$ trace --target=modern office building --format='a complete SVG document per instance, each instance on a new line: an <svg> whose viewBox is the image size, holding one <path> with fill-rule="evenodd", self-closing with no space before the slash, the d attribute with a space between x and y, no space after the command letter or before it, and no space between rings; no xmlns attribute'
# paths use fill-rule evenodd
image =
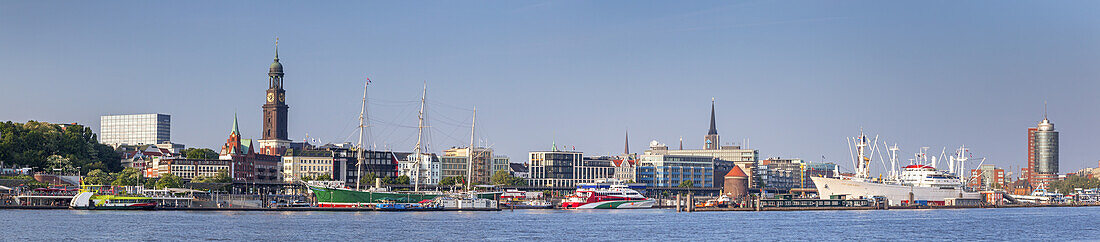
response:
<svg viewBox="0 0 1100 242"><path fill-rule="evenodd" d="M693 187L720 187L721 185L714 185L715 164L725 162L709 156L671 155L640 155L636 171L636 182L640 183L644 183L649 187L676 187L689 180ZM732 168L732 165L726 169Z"/></svg>
<svg viewBox="0 0 1100 242"><path fill-rule="evenodd" d="M1025 179L1027 179L1030 189L1049 188L1049 183L1058 178L1059 166L1059 147L1058 140L1059 132L1055 130L1054 125L1044 116L1044 118L1036 127L1028 128L1028 166L1025 171Z"/></svg>
<svg viewBox="0 0 1100 242"><path fill-rule="evenodd" d="M985 164L978 167L978 169L972 169L968 185L970 187L985 191L997 189L1004 189L1006 185L1006 178L1005 170L1000 168L996 168L995 165Z"/></svg>
<svg viewBox="0 0 1100 242"><path fill-rule="evenodd" d="M322 176L327 175L331 178L335 177L334 174L334 156L333 152L325 150L296 150L292 149L286 151L282 158L282 173L283 181L287 183L304 180L315 180Z"/></svg>
<svg viewBox="0 0 1100 242"><path fill-rule="evenodd" d="M171 116L166 114L130 114L128 115L109 115L101 116L99 139L100 143L110 145L116 147L120 145L152 145L170 142L170 136Z"/></svg>
<svg viewBox="0 0 1100 242"><path fill-rule="evenodd" d="M614 177L614 168L610 165L613 160L609 157L584 158L582 152L572 151L560 151L555 148L550 151L541 151L529 152L527 167L529 177L527 180L528 186L557 187L572 187L579 183L590 183L600 179L608 179Z"/></svg>
<svg viewBox="0 0 1100 242"><path fill-rule="evenodd" d="M837 165L832 163L822 163L806 161L799 159L770 158L760 161L756 171L759 184L764 190L781 193L791 192L792 189L816 189L816 186L809 177L836 177Z"/></svg>
<svg viewBox="0 0 1100 242"><path fill-rule="evenodd" d="M461 148L453 148L444 150L441 160L441 166L442 178L457 177L467 177L469 172L472 179L470 180L474 183L488 184L493 173L501 168L494 166L495 157L492 149L482 147L471 149L466 146ZM472 169L468 170L467 163L472 163Z"/></svg>

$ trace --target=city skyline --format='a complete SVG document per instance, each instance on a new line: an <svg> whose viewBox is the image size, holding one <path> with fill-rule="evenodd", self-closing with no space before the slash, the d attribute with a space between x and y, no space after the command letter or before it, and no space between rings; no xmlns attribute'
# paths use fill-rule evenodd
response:
<svg viewBox="0 0 1100 242"><path fill-rule="evenodd" d="M442 2L426 6L382 3L355 3L323 5L219 3L210 8L165 3L113 4L72 3L61 7L41 3L17 2L0 9L1 47L0 71L6 74L0 102L21 104L0 111L0 118L17 122L31 120L88 125L98 132L100 115L158 113L173 115L173 141L193 147L218 148L231 129L234 113L240 114L242 137L260 140L265 83L276 34L280 39L280 61L285 64L290 140L301 141L307 133L325 143L353 142L364 78L372 78L370 112L376 144L398 150L413 150L408 137L415 139L416 103L426 81L434 138L430 151L438 153L449 147L469 145L469 109L478 107L478 136L499 152L519 163L528 151L549 150L551 143L570 146L589 155L618 154L625 130L631 132L631 150L642 151L653 138L674 147L682 136L686 148L702 149L708 126L708 104L713 98L723 145L748 139L749 148L760 150L760 158L780 157L835 162L851 172L845 139L863 129L901 147L902 158L925 146L952 150L962 144L970 147L975 156L1014 173L1027 164L1027 130L1043 119L1043 101L1050 101L1050 119L1061 133L1061 174L1096 165L1100 152L1092 148L1100 140L1099 115L1087 109L1100 103L1092 96L1100 53L1100 31L1092 28L1100 19L1079 6L1018 3L999 11L952 11L983 6L982 2L905 4L901 3L647 3L614 12L624 4L564 2L509 2L501 6L481 7ZM876 6L908 9L874 13ZM329 24L347 27L318 30L310 27ZM316 19L296 14L332 12ZM288 14L287 19L264 15L271 12ZM41 21L16 21L41 14ZM1044 18L1045 23L1028 23L1026 18ZM366 8L379 16L355 13ZM48 101L24 101L46 96Z"/></svg>

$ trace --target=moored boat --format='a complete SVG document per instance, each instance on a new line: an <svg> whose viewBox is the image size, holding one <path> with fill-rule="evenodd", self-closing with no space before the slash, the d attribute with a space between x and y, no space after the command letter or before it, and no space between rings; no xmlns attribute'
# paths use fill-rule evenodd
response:
<svg viewBox="0 0 1100 242"><path fill-rule="evenodd" d="M627 185L619 183L609 185L605 188L599 185L582 184L573 194L566 197L559 207L569 209L622 209L645 208L652 208L655 203L655 199L645 197L639 192L629 188Z"/></svg>
<svg viewBox="0 0 1100 242"><path fill-rule="evenodd" d="M119 194L109 189L101 189L104 187L93 185L84 185L78 194L74 196L70 203L70 208L77 209L104 210L148 210L155 209L157 203L153 198L142 196L136 196Z"/></svg>

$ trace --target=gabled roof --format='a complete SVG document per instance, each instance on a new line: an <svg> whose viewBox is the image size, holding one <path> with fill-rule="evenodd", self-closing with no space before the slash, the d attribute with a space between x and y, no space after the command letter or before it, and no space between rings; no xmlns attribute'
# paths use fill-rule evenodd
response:
<svg viewBox="0 0 1100 242"><path fill-rule="evenodd" d="M747 177L747 176L740 167L736 166L735 166L723 177Z"/></svg>

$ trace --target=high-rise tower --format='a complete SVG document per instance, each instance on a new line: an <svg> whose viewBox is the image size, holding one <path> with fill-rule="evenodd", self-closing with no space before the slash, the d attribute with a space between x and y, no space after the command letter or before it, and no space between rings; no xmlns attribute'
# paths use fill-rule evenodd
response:
<svg viewBox="0 0 1100 242"><path fill-rule="evenodd" d="M716 128L715 115L714 99L712 97L712 108L710 118L710 127L708 133L705 137L705 150L715 150L719 149L720 145L719 140L719 136Z"/></svg>
<svg viewBox="0 0 1100 242"><path fill-rule="evenodd" d="M262 138L259 142L260 148L260 153L270 155L281 155L291 143L288 138L287 123L287 117L288 107L285 103L285 91L283 87L284 74L282 65L279 61L277 45L277 39L275 45L275 56L274 61L270 66L268 75L269 79L269 87L266 92L266 103L262 106L263 112L263 129Z"/></svg>
<svg viewBox="0 0 1100 242"><path fill-rule="evenodd" d="M1049 189L1049 183L1058 177L1059 167L1059 156L1058 131L1055 131L1053 124L1049 120L1044 113L1044 118L1036 127L1028 128L1028 165L1026 177L1031 189L1044 188Z"/></svg>

